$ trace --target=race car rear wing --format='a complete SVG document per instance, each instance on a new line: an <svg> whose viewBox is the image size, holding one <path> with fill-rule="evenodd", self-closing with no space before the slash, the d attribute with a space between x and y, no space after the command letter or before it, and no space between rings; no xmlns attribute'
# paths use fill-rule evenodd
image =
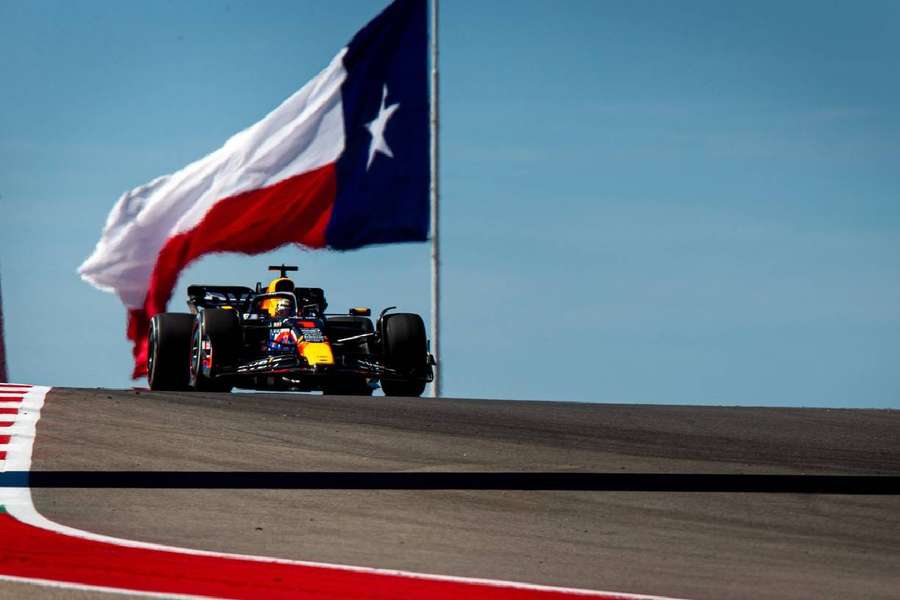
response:
<svg viewBox="0 0 900 600"><path fill-rule="evenodd" d="M187 303L192 313L196 314L199 309L216 308L231 306L243 313L249 312L256 292L250 288L238 286L193 285L188 287L188 298Z"/></svg>
<svg viewBox="0 0 900 600"><path fill-rule="evenodd" d="M312 288L298 287L292 292L277 292L273 294L260 294L248 287L233 286L193 285L188 287L188 298L187 303L192 313L196 314L200 309L219 308L230 306L238 310L243 314L249 314L257 312L254 308L254 303L265 298L283 295L290 297L294 300L298 309L313 308L323 314L328 305L323 290L319 288Z"/></svg>

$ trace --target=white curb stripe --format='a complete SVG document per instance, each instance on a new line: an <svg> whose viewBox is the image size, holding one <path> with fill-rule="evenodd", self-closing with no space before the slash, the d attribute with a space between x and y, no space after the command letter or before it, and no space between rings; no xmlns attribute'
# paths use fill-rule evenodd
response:
<svg viewBox="0 0 900 600"><path fill-rule="evenodd" d="M39 419L39 414L31 411L20 410L18 414L14 415L12 414L0 414L0 422L14 423L23 425L30 422L35 422Z"/></svg>

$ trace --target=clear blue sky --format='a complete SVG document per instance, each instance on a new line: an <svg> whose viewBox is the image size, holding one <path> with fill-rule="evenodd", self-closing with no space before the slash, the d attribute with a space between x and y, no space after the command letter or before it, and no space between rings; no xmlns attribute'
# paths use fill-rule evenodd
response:
<svg viewBox="0 0 900 600"><path fill-rule="evenodd" d="M445 392L454 396L624 402L900 407L900 2L474 2L451 0L442 5L444 332ZM74 271L95 245L108 210L121 193L217 149L228 136L257 120L321 69L383 2L0 2L0 260L11 374L16 381L61 385L128 387L131 360L120 301L81 282ZM379 247L343 254L285 249L260 258L226 255L203 259L185 273L170 307L180 310L187 282L254 283L272 260L300 263L303 282L325 286L333 307L367 304L428 313L428 246L422 244Z"/></svg>

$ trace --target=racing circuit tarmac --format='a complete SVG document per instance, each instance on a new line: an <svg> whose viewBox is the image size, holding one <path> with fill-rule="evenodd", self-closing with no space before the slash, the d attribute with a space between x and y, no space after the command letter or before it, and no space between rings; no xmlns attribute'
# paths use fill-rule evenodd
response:
<svg viewBox="0 0 900 600"><path fill-rule="evenodd" d="M649 406L498 401L371 398L281 394L189 394L54 388L43 409L33 456L33 498L39 511L58 523L114 536L203 549L484 578L690 598L900 598L900 498L895 487L882 485L900 475L900 411ZM810 480L802 474L861 476L857 483L881 494L793 493ZM852 491L857 480L840 479L823 491ZM777 480L725 477L744 474L789 476ZM0 596L13 593L15 584L0 584Z"/></svg>

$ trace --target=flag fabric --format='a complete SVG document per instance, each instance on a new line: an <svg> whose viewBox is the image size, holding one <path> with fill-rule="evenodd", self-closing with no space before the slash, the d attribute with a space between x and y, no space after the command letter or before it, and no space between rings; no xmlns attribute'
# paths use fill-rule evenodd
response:
<svg viewBox="0 0 900 600"><path fill-rule="evenodd" d="M146 375L147 339L150 317L164 311L182 269L201 256L216 252L262 253L293 242L308 248L352 249L373 244L427 240L429 221L429 105L427 75L427 17L425 0L397 0L355 35L323 71L257 123L230 138L220 149L172 174L162 176L121 196L111 211L93 254L78 268L82 278L98 288L116 293L128 309L128 337L134 342L135 378Z"/></svg>

